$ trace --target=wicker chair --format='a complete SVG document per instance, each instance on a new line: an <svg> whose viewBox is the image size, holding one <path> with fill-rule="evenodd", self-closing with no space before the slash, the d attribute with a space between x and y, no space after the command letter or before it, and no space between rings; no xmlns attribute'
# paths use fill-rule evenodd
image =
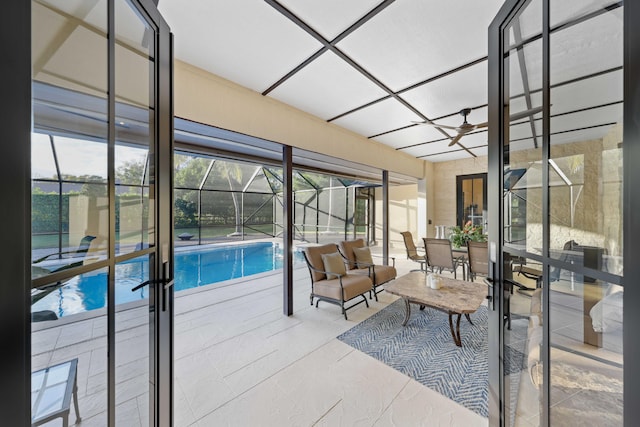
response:
<svg viewBox="0 0 640 427"><path fill-rule="evenodd" d="M364 295L372 290L373 283L368 274L354 274L346 272L346 266L344 274L338 274L326 270L322 255L336 254L342 259L342 255L339 254L337 245L332 243L320 246L312 246L308 247L303 250L304 257L308 267L311 279L311 285L310 304L313 305L314 298L316 298L316 308L321 300L340 306L345 319L348 320L346 311L364 301L368 308L368 302ZM344 303L362 295L363 300L346 307Z"/></svg>
<svg viewBox="0 0 640 427"><path fill-rule="evenodd" d="M376 291L376 288L396 278L397 274L395 267L395 258L392 257L392 266L374 264L372 260L362 260L358 261L358 255L356 251L367 247L363 239L357 239L349 241L342 241L339 245L341 252L347 262L347 271L351 274L370 274L373 284L372 288L373 294L377 302L377 293L381 292L383 289ZM370 291L369 297L372 298Z"/></svg>

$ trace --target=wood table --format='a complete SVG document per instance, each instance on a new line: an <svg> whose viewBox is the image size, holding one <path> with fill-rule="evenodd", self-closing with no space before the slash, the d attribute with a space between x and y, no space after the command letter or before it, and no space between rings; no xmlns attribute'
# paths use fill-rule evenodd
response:
<svg viewBox="0 0 640 427"><path fill-rule="evenodd" d="M434 308L448 313L451 333L456 346L461 346L460 327L460 320L463 313L471 324L469 315L478 309L486 297L488 292L486 285L477 283L442 277L441 289L432 289L426 285L426 274L422 272L411 272L396 279L385 286L385 291L403 298L406 311L403 326L407 324L410 317L410 303L418 304L422 310L426 306ZM456 327L454 331L452 315L457 314Z"/></svg>

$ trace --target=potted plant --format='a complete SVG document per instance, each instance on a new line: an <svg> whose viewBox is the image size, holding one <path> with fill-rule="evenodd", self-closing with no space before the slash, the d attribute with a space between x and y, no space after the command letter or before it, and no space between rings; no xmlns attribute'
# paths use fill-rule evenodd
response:
<svg viewBox="0 0 640 427"><path fill-rule="evenodd" d="M481 225L475 225L469 220L462 228L459 226L450 227L450 239L454 247L458 248L462 246L466 246L467 242L470 241L484 242L488 239L485 233L484 235L483 229Z"/></svg>

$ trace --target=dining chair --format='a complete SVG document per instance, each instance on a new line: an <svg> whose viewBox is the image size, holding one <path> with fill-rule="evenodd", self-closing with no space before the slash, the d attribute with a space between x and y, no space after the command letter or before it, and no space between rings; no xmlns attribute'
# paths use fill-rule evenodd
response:
<svg viewBox="0 0 640 427"><path fill-rule="evenodd" d="M420 271L425 271L425 266L427 263L426 254L420 254L414 242L411 232L407 231L399 233L402 235L407 254L407 259L409 259L420 264ZM419 271L417 270L411 270L414 271Z"/></svg>
<svg viewBox="0 0 640 427"><path fill-rule="evenodd" d="M454 274L454 278L457 278L457 268L462 266L463 280L465 279L465 263L466 259L464 255L454 257L450 241L448 239L428 238L423 238L425 247L428 266L432 271L440 273L444 270L450 271Z"/></svg>
<svg viewBox="0 0 640 427"><path fill-rule="evenodd" d="M483 242L467 241L467 254L468 268L467 277L473 282L478 275L486 277L488 274L488 246L487 242Z"/></svg>

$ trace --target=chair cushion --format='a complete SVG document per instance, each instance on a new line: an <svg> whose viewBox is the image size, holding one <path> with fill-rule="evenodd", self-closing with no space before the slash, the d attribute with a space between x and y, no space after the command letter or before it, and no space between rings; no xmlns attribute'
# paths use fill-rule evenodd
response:
<svg viewBox="0 0 640 427"><path fill-rule="evenodd" d="M354 247L353 252L355 256L355 261L359 268L365 267L373 264L372 255L369 247L361 247L363 248Z"/></svg>
<svg viewBox="0 0 640 427"><path fill-rule="evenodd" d="M340 281L336 279L318 281L313 284L313 291L315 295L329 298L340 301L347 301L359 295L369 292L372 288L372 281L365 275L354 274L354 275L349 274L342 277L342 281L344 292L342 296L341 295Z"/></svg>
<svg viewBox="0 0 640 427"><path fill-rule="evenodd" d="M342 256L337 252L333 252L335 253L323 254L321 255L325 272L326 270L327 279L335 279L342 275L346 274L346 268Z"/></svg>
<svg viewBox="0 0 640 427"><path fill-rule="evenodd" d="M396 278L397 274L396 268L392 266L382 265L376 265L373 267L374 271L375 285L377 286L381 284L385 283Z"/></svg>
<svg viewBox="0 0 640 427"><path fill-rule="evenodd" d="M366 247L365 243L363 239L355 239L357 240L344 241L340 242L340 248L343 254L347 259L349 261L348 266L349 269L353 269L357 268L357 263L356 257L354 253L354 249Z"/></svg>
<svg viewBox="0 0 640 427"><path fill-rule="evenodd" d="M324 265L321 254L336 253L338 249L336 244L331 243L327 244L318 246L309 246L304 249L304 251L307 260L311 266L315 269L324 271ZM326 275L324 273L316 271L311 271L312 281L317 281L326 279Z"/></svg>

